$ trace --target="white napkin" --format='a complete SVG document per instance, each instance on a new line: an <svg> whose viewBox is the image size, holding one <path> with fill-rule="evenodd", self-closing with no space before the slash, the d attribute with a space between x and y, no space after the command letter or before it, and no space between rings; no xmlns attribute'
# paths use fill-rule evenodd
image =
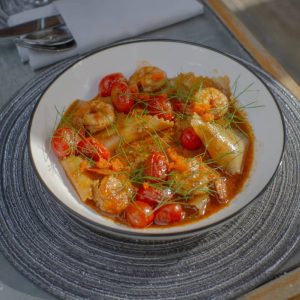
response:
<svg viewBox="0 0 300 300"><path fill-rule="evenodd" d="M8 20L8 25L11 26L42 17L60 14L71 32L76 42L77 46L73 49L66 52L52 53L32 50L18 47L18 49L22 62L28 61L33 69L37 69L54 63L77 54L82 54L88 51L107 44L123 39L131 37L176 23L203 13L203 5L196 0L89 0L62 0L60 1L55 1L51 4L43 7L25 11L15 15L10 16Z"/></svg>

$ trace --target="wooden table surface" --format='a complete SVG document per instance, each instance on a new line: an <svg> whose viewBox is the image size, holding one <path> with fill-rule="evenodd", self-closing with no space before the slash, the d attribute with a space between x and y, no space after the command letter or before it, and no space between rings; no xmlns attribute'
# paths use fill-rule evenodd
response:
<svg viewBox="0 0 300 300"><path fill-rule="evenodd" d="M214 10L225 25L226 25L239 41L247 50L252 57L258 62L261 67L276 79L280 82L287 88L300 100L300 87L290 75L284 68L266 49L253 35L248 29L238 18L225 4L222 0L206 0L207 4Z"/></svg>
<svg viewBox="0 0 300 300"><path fill-rule="evenodd" d="M299 101L300 99L300 87L284 68L266 49L253 35L248 29L229 8L222 0L207 0L206 2L216 13L222 21L239 41L247 50L252 57L256 60L261 67L276 79L284 86L294 94ZM292 271L287 273L272 281L254 290L241 298L244 300L274 300L289 299L293 300L300 299L300 267Z"/></svg>

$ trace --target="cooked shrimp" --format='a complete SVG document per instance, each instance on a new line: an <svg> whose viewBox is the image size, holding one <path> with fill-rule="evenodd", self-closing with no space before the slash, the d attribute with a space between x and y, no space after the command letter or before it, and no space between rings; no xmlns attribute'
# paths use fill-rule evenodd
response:
<svg viewBox="0 0 300 300"><path fill-rule="evenodd" d="M153 92L158 90L164 86L166 84L167 80L167 76L165 72L159 68L158 67L150 66L140 67L130 78L129 81L129 85L133 90L137 90L138 91L141 87L143 92Z"/></svg>
<svg viewBox="0 0 300 300"><path fill-rule="evenodd" d="M175 149L171 151L168 149L169 158L175 162L175 166L179 161L180 164L185 166L185 170L180 168L176 169L175 167L170 176L175 184L176 193L183 194L183 195L188 194L194 195L205 194L209 194L209 184L215 180L220 176L218 172L209 167L206 163L202 161L201 157L197 157L190 159L188 159L175 153Z"/></svg>
<svg viewBox="0 0 300 300"><path fill-rule="evenodd" d="M186 169L178 169L174 168L170 176L175 183L174 185L176 190L176 193L185 195L186 194L190 194L192 197L189 203L197 206L200 211L205 211L206 206L209 201L209 196L211 185L215 191L216 195L219 202L224 204L228 202L228 195L227 190L226 179L222 177L218 172L210 167L204 162L202 161L201 157L195 157L191 159L185 158L177 153L175 149L169 148L167 152L170 159L175 162L175 165L180 162L181 166L183 163Z"/></svg>
<svg viewBox="0 0 300 300"><path fill-rule="evenodd" d="M129 180L125 175L117 174L112 175L104 176L99 186L95 185L93 188L93 199L99 208L104 212L111 214L118 214L125 210L128 205L134 194L134 189Z"/></svg>
<svg viewBox="0 0 300 300"><path fill-rule="evenodd" d="M200 114L201 115L209 113L210 114L215 118L213 119L217 119L221 117L226 114L228 110L229 104L228 98L222 92L217 89L212 87L207 87L209 88L200 89L196 92L193 98L195 102L194 107L194 111Z"/></svg>
<svg viewBox="0 0 300 300"><path fill-rule="evenodd" d="M73 122L76 127L83 127L92 133L95 133L104 129L108 127L114 123L115 119L115 115L113 106L111 104L101 101L101 99L97 99L81 103L73 116Z"/></svg>

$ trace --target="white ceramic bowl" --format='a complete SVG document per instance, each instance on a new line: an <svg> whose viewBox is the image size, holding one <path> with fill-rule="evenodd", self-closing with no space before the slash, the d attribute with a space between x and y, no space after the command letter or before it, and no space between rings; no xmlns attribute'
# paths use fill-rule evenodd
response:
<svg viewBox="0 0 300 300"><path fill-rule="evenodd" d="M88 56L70 67L51 83L41 97L32 116L29 138L30 149L33 163L39 176L50 191L69 212L83 222L96 229L129 237L151 239L171 239L196 233L205 230L230 218L246 206L264 190L275 173L282 156L285 138L283 120L277 104L267 87L255 74L233 58L212 49L194 44L167 40L147 40L120 44L107 48ZM192 71L199 75L216 76L228 75L232 83L237 80L237 94L251 84L251 88L238 98L242 106L254 102L259 107L246 110L256 138L255 142L254 161L250 178L241 193L234 198L229 206L217 213L203 220L186 225L166 228L133 229L113 222L96 213L87 206L81 202L67 178L57 159L49 147L49 140L58 117L57 111L62 111L68 107L74 99L89 99L95 96L97 92L99 79L108 73L117 72L122 72L127 76L133 73L139 64L144 61L148 62L165 70L170 78L181 72L187 72Z"/></svg>

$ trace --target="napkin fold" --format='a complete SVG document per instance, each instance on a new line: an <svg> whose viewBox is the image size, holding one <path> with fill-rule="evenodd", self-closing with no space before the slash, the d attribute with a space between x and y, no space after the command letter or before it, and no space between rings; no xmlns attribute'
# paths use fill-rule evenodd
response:
<svg viewBox="0 0 300 300"><path fill-rule="evenodd" d="M18 49L22 62L29 62L30 66L35 70L75 55L86 53L86 52L113 42L132 37L182 21L197 16L203 12L203 6L198 0L94 0L60 0L43 7L25 11L9 17L8 22L9 26L17 25L28 21L43 17L60 14L75 40L77 45L74 49L64 52L57 53L37 51L20 47Z"/></svg>

